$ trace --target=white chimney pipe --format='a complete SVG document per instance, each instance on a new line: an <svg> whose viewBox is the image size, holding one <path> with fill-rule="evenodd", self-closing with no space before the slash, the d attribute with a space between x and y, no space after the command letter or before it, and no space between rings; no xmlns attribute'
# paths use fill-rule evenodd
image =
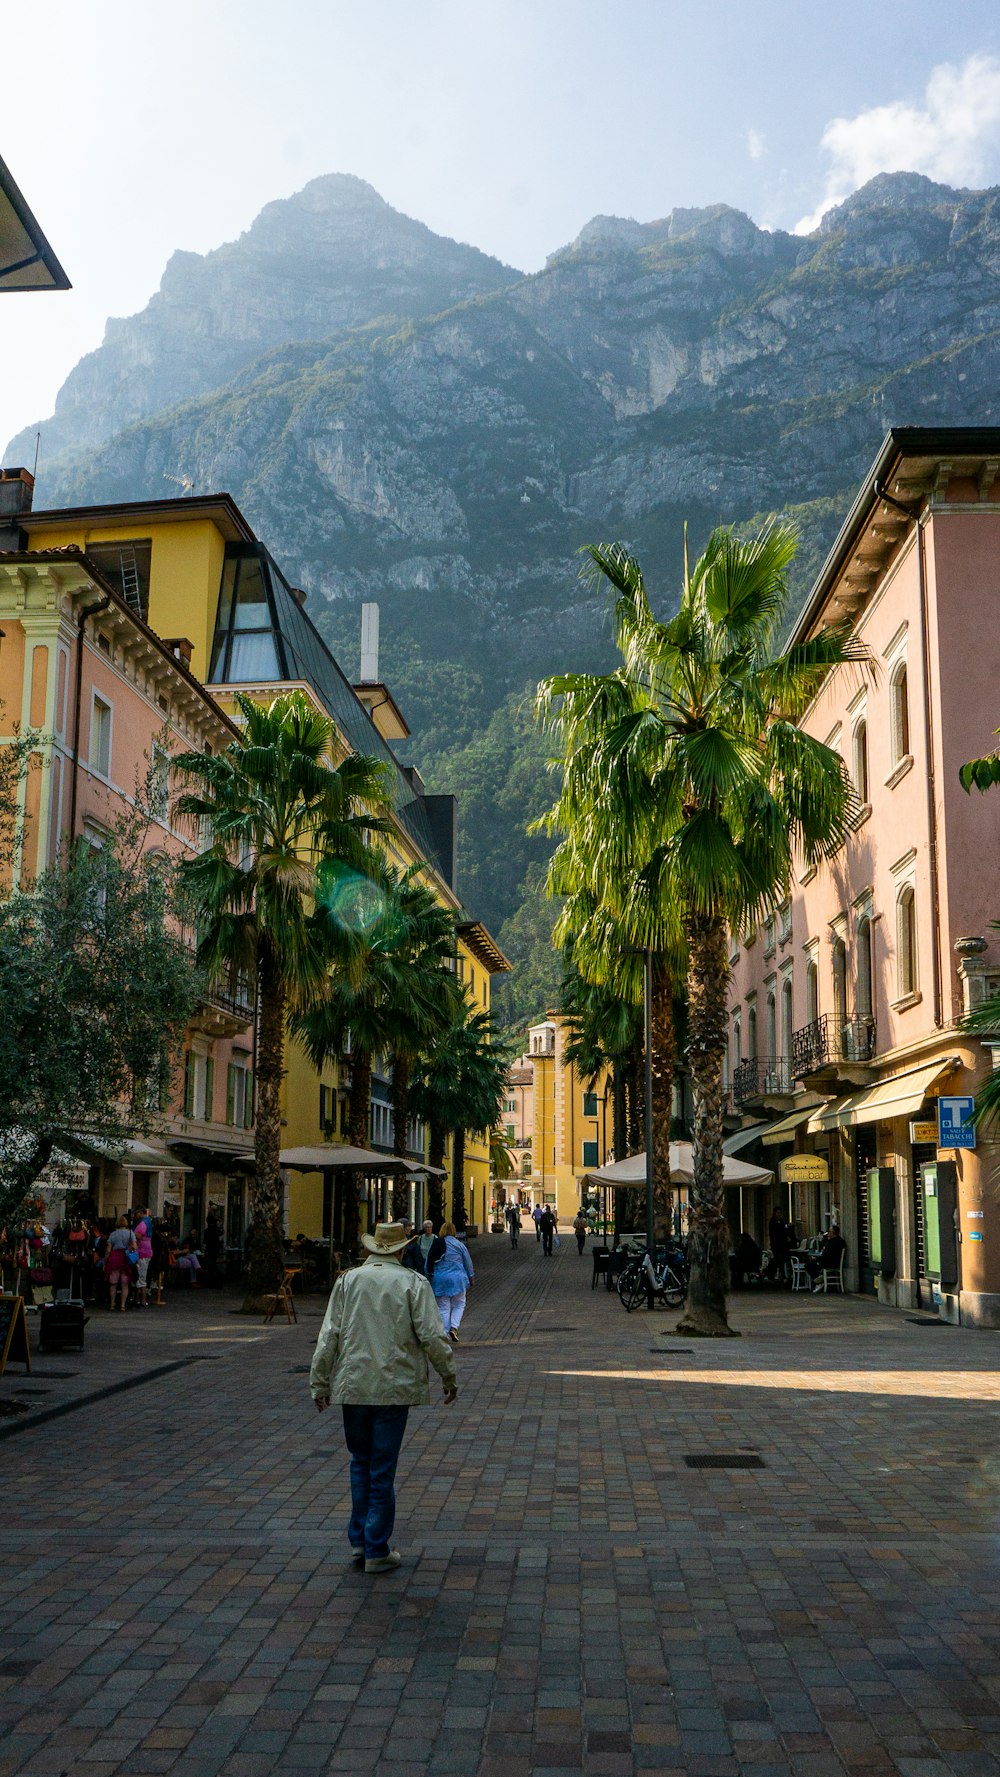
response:
<svg viewBox="0 0 1000 1777"><path fill-rule="evenodd" d="M364 603L362 609L360 683L377 683L379 679L379 607L377 603Z"/></svg>

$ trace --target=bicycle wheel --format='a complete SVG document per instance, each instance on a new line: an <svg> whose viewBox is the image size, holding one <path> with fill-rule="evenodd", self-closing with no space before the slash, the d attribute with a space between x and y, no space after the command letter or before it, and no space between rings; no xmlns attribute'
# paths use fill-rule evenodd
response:
<svg viewBox="0 0 1000 1777"><path fill-rule="evenodd" d="M667 1305L671 1307L679 1306L684 1302L686 1295L686 1287L682 1280L671 1268L667 1267L663 1280L661 1291L662 1298Z"/></svg>
<svg viewBox="0 0 1000 1777"><path fill-rule="evenodd" d="M637 1277L641 1275L641 1267L635 1263L631 1263L622 1268L615 1285L620 1298L624 1302L626 1293L630 1291Z"/></svg>
<svg viewBox="0 0 1000 1777"><path fill-rule="evenodd" d="M631 1312L636 1308L644 1304L647 1299L647 1291L646 1280L644 1270L640 1269L632 1275L626 1288L621 1291L621 1300L627 1312Z"/></svg>

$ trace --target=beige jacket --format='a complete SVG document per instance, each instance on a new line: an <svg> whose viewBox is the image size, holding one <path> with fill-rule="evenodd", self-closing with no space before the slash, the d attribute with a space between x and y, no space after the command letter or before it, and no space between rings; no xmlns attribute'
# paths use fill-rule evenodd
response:
<svg viewBox="0 0 1000 1777"><path fill-rule="evenodd" d="M358 1405L413 1405L429 1403L428 1358L449 1388L458 1386L452 1346L443 1334L439 1311L430 1285L418 1272L402 1267L398 1259L373 1255L358 1269L349 1272L335 1284L317 1342L310 1373L310 1387L313 1398L329 1395L332 1401Z"/></svg>

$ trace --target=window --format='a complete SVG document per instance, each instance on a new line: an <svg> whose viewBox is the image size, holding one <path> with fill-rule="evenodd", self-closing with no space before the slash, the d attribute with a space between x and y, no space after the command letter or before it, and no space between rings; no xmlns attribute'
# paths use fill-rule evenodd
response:
<svg viewBox="0 0 1000 1777"><path fill-rule="evenodd" d="M914 888L908 884L901 890L897 900L897 998L902 999L917 993L917 967Z"/></svg>
<svg viewBox="0 0 1000 1777"><path fill-rule="evenodd" d="M166 822L169 806L169 786L170 758L165 748L154 745L150 776L150 789L151 811L155 819L162 823Z"/></svg>
<svg viewBox="0 0 1000 1777"><path fill-rule="evenodd" d="M834 1016L838 1030L843 1028L847 1020L847 962L846 947L843 939L838 937L834 940L833 951L833 982Z"/></svg>
<svg viewBox="0 0 1000 1777"><path fill-rule="evenodd" d="M890 682L890 707L892 758L894 766L900 764L910 753L907 668L904 660L893 671Z"/></svg>
<svg viewBox="0 0 1000 1777"><path fill-rule="evenodd" d="M741 1023L738 1016L734 1019L733 1034L733 1066L734 1072L742 1064L742 1042Z"/></svg>
<svg viewBox="0 0 1000 1777"><path fill-rule="evenodd" d="M793 1014L793 981L789 975L783 980L781 992L781 1055L786 1060L791 1056L792 1048Z"/></svg>
<svg viewBox="0 0 1000 1777"><path fill-rule="evenodd" d="M507 1141L513 1141L515 1138L515 1126L512 1122L505 1125L505 1136Z"/></svg>
<svg viewBox="0 0 1000 1777"><path fill-rule="evenodd" d="M767 958L775 953L775 921L773 915L769 915L764 922L764 954Z"/></svg>
<svg viewBox="0 0 1000 1777"><path fill-rule="evenodd" d="M185 1054L184 1067L184 1115L197 1120L211 1119L213 1115L214 1087L214 1059L189 1051Z"/></svg>
<svg viewBox="0 0 1000 1777"><path fill-rule="evenodd" d="M766 1004L766 1053L769 1063L777 1055L776 1016L776 1004L774 991L770 990L767 995Z"/></svg>
<svg viewBox="0 0 1000 1777"><path fill-rule="evenodd" d="M857 971L856 1006L859 1019L870 1019L873 1014L873 981L871 924L870 919L866 914L859 922L857 932Z"/></svg>
<svg viewBox="0 0 1000 1777"><path fill-rule="evenodd" d="M516 1111L516 1100L513 1098L509 1098L506 1102L506 1108L509 1113L512 1113Z"/></svg>
<svg viewBox="0 0 1000 1777"><path fill-rule="evenodd" d="M778 932L779 942L783 945L790 941L792 934L792 916L791 901L785 901L778 910Z"/></svg>
<svg viewBox="0 0 1000 1777"><path fill-rule="evenodd" d="M587 1169L597 1168L598 1162L598 1143L594 1141L584 1141L582 1145L583 1155L583 1166Z"/></svg>
<svg viewBox="0 0 1000 1777"><path fill-rule="evenodd" d="M110 705L95 693L93 701L90 740L89 763L92 769L105 778L110 778L112 709Z"/></svg>
<svg viewBox="0 0 1000 1777"><path fill-rule="evenodd" d="M810 960L807 966L806 975L806 1016L808 1025L818 1023L819 1013L818 970L816 960Z"/></svg>
<svg viewBox="0 0 1000 1777"><path fill-rule="evenodd" d="M748 1060L757 1061L757 1021L755 1007L750 1007L747 1016L747 1042Z"/></svg>
<svg viewBox="0 0 1000 1777"><path fill-rule="evenodd" d="M335 1127L336 1113L336 1096L333 1088L322 1084L319 1089L319 1127L324 1134Z"/></svg>
<svg viewBox="0 0 1000 1777"><path fill-rule="evenodd" d="M598 1115L597 1110L598 1101L596 1092L588 1091L583 1094L583 1116L589 1118L594 1118Z"/></svg>
<svg viewBox="0 0 1000 1777"><path fill-rule="evenodd" d="M867 731L867 721L863 718L858 722L853 734L853 780L858 799L862 805L869 803L869 777Z"/></svg>

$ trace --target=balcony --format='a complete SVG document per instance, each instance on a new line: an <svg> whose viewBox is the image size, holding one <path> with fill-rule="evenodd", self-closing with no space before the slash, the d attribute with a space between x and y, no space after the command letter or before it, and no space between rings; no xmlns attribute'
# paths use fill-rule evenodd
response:
<svg viewBox="0 0 1000 1777"><path fill-rule="evenodd" d="M199 1005L190 1021L190 1028L214 1038L233 1037L247 1031L254 1019L255 1009L253 999L242 986L234 997L220 988L210 985L203 988Z"/></svg>
<svg viewBox="0 0 1000 1777"><path fill-rule="evenodd" d="M794 1089L794 1080L791 1062L787 1056L748 1059L741 1062L734 1072L732 1082L732 1098L735 1108L740 1112L752 1108L784 1109L791 1100Z"/></svg>
<svg viewBox="0 0 1000 1777"><path fill-rule="evenodd" d="M866 1084L876 1052L876 1022L870 1016L839 1022L823 1015L792 1034L792 1069L795 1079L824 1090L835 1090Z"/></svg>

